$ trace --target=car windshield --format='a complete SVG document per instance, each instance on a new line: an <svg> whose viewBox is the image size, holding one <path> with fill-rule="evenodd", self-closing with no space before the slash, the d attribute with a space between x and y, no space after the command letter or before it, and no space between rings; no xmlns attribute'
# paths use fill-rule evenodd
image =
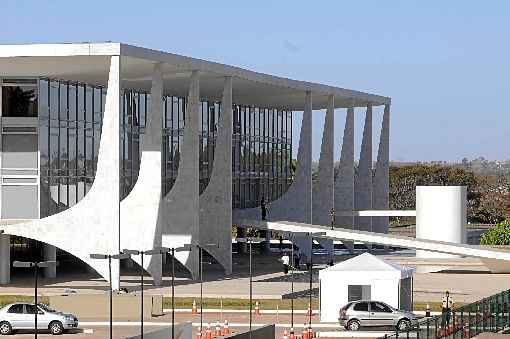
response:
<svg viewBox="0 0 510 339"><path fill-rule="evenodd" d="M38 307L47 312L57 312L53 309L52 309L46 305L44 304L38 304Z"/></svg>

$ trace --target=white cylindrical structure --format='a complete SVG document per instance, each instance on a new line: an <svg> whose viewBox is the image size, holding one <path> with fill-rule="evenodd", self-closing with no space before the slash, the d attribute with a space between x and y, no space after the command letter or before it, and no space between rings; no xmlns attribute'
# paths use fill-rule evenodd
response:
<svg viewBox="0 0 510 339"><path fill-rule="evenodd" d="M416 238L430 240L444 241L459 244L466 243L466 196L467 191L465 186L416 186ZM425 258L440 258L457 257L454 255L444 254L430 251L416 250L416 257Z"/></svg>

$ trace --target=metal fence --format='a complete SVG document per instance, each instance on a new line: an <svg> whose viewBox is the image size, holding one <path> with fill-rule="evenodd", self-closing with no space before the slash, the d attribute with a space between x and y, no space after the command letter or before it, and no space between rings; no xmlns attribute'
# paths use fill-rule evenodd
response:
<svg viewBox="0 0 510 339"><path fill-rule="evenodd" d="M403 332L397 332L391 335L386 335L382 338L390 338L394 339L401 338L414 338L425 339L448 338L459 339L470 338L484 332L498 332L510 328L510 290L506 290L499 293L470 304L454 309L449 314L445 312L441 315L424 319L417 325L409 331Z"/></svg>

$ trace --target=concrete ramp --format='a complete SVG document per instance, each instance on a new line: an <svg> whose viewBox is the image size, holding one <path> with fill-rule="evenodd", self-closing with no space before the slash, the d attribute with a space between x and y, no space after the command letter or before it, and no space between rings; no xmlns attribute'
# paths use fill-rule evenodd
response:
<svg viewBox="0 0 510 339"><path fill-rule="evenodd" d="M269 230L287 233L305 232L309 233L314 232L326 232L325 237L336 240L342 240L399 247L420 250L478 258L510 261L510 251L503 250L472 245L461 244L439 241L417 239L410 237L391 235L379 233L338 228L331 230L330 226L315 225L285 221L273 222L253 220L241 220L240 224L244 226L250 226L259 229Z"/></svg>

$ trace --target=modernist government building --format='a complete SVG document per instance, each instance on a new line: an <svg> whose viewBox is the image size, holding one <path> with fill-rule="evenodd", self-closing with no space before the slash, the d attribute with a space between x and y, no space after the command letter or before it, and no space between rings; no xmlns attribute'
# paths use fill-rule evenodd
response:
<svg viewBox="0 0 510 339"><path fill-rule="evenodd" d="M89 266L108 279L108 261L90 259L90 253L116 254L124 248L146 250L161 246L174 248L187 244L216 244L205 249L230 275L232 268L232 225L241 225L241 220L260 220L262 200L271 205L268 219L330 225L330 211L388 210L388 179L390 98L336 87L278 77L217 63L119 43L81 43L73 44L0 45L0 233L0 284L10 283L12 260L69 260ZM347 214L335 217L335 226L386 233L388 224L387 217L354 217ZM312 178L312 114L326 110L318 173ZM354 114L363 114L365 120L359 161L354 161ZM155 255L145 260L144 267L157 285L161 280L162 256ZM198 273L198 252L176 252L176 258L196 277ZM376 159L372 159L372 114L380 114L382 123ZM119 287L119 261L113 261L113 288ZM301 130L292 130L294 111L302 117ZM54 277L65 265L45 270L46 277ZM299 136L298 154L292 152L292 138L297 132ZM337 142L341 147L341 159L334 159L333 150ZM334 136L335 123L343 127L343 135ZM335 172L334 161L340 164Z"/></svg>

